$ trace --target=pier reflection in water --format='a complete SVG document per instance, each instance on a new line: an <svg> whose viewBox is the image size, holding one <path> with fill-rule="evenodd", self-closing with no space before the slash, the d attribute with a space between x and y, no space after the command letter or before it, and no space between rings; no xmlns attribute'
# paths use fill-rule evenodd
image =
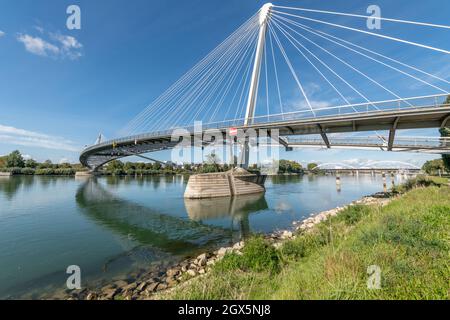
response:
<svg viewBox="0 0 450 320"><path fill-rule="evenodd" d="M247 238L250 234L249 214L267 209L268 207L264 194L256 194L254 195L244 195L236 197L226 197L210 199L184 199L186 210L189 218L195 221L213 220L215 219L226 218L230 219L230 229L232 232L232 243ZM236 229L238 233L234 232Z"/></svg>

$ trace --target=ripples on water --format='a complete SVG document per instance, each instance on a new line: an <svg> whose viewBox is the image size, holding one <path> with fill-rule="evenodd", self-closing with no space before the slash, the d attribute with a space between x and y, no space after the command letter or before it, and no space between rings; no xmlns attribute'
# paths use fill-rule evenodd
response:
<svg viewBox="0 0 450 320"><path fill-rule="evenodd" d="M310 214L346 204L365 195L383 190L383 183L380 176L360 175L359 177L343 176L341 190L337 190L334 176L281 176L269 178L266 183L267 192L263 195L252 195L239 197L201 200L184 200L183 195L188 176L164 176L136 178L125 177L121 178L103 177L90 180L58 177L22 177L0 178L0 293L0 298L17 297L37 297L42 293L64 288L67 276L64 272L69 265L81 266L83 284L108 280L137 272L153 264L169 264L188 255L193 255L208 249L236 242L252 233L292 227L292 221L306 219Z"/></svg>

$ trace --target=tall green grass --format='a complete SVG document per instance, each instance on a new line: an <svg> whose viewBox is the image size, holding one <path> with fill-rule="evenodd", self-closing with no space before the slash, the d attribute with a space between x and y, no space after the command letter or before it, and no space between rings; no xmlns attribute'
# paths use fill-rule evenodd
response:
<svg viewBox="0 0 450 320"><path fill-rule="evenodd" d="M352 206L334 217L317 225L313 230L299 235L293 240L288 241L277 251L262 238L258 237L248 241L242 255L229 254L205 277L195 280L188 286L183 286L168 294L163 298L180 299L449 299L450 259L450 189L447 185L416 188L384 207L374 206ZM381 289L368 289L367 282L369 278L368 269L372 265L379 266L381 273Z"/></svg>

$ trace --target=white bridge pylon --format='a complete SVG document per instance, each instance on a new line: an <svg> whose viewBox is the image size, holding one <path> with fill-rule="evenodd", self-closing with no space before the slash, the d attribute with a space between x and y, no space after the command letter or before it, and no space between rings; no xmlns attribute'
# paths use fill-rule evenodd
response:
<svg viewBox="0 0 450 320"><path fill-rule="evenodd" d="M255 111L260 78L262 60L264 52L268 21L270 18L271 12L273 5L272 3L267 3L259 10L259 32L252 75L251 78L247 104L244 122L244 126L247 126L252 123L255 116ZM241 160L240 162L244 168L248 168L250 155L249 141L247 139L241 149Z"/></svg>
<svg viewBox="0 0 450 320"><path fill-rule="evenodd" d="M438 70L427 70L414 64L426 59L442 61L441 69L450 65L450 52L448 48L440 48L408 38L415 36L417 30L426 30L429 39L434 33L442 40L450 39L450 26L418 21L380 17L384 24L383 31L377 32L356 28L330 19L336 17L348 19L372 18L361 14L279 6L267 3L126 125L115 139L103 142L87 149L79 159L87 163L87 157L96 157L93 165L119 157L110 146L127 147L130 141L138 141L137 146L143 141L155 139L162 142L162 146L133 148L139 153L166 147L173 147L168 143L164 143L175 129L192 130L195 122L201 121L204 129L218 129L226 132L229 128L280 129L280 135L320 134L328 147L327 133L388 130L387 149L392 150L396 130L420 128L440 128L450 124L450 101L449 96L450 84L448 78L436 74ZM388 25L400 24L408 26L408 33L403 36L390 36ZM241 156L248 160L248 144L244 143ZM393 51L402 53L403 59L389 56ZM370 38L370 43L362 37L352 38L352 33ZM450 41L440 41L442 45Z"/></svg>

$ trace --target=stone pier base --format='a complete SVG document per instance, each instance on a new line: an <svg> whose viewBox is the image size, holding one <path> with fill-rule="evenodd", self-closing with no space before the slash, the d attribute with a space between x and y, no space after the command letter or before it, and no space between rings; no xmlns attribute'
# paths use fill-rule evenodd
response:
<svg viewBox="0 0 450 320"><path fill-rule="evenodd" d="M184 196L185 198L192 199L197 199L221 197L227 197L251 194L261 193L265 192L264 184L266 176L259 175L250 173L243 169L238 168L222 173L197 174L190 177Z"/></svg>
<svg viewBox="0 0 450 320"><path fill-rule="evenodd" d="M79 171L75 173L75 177L77 178L86 177L92 177L97 175L96 173L88 171Z"/></svg>
<svg viewBox="0 0 450 320"><path fill-rule="evenodd" d="M0 172L0 177L8 177L12 176L12 173L10 172Z"/></svg>

